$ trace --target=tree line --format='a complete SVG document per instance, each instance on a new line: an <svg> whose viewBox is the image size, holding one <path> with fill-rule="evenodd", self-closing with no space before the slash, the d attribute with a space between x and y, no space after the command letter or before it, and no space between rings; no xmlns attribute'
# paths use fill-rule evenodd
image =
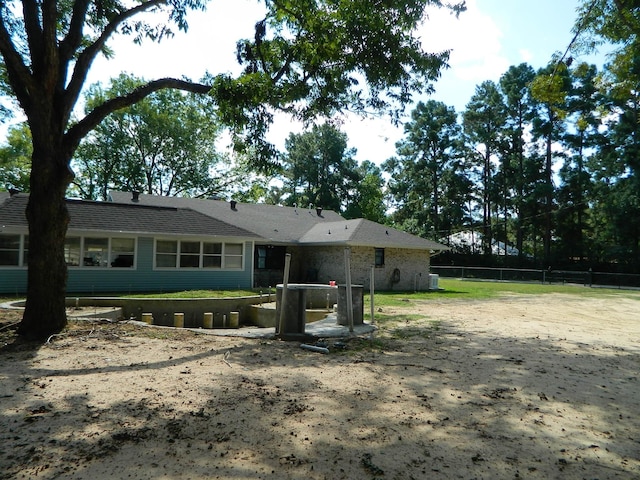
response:
<svg viewBox="0 0 640 480"><path fill-rule="evenodd" d="M398 145L397 156L384 162L383 169L392 176L388 186L394 207L393 221L418 234L446 241L455 232L470 230L482 234L481 253L491 254L491 243L497 241L516 246L519 265L534 264L538 266L579 264L586 267L607 264L638 266L640 194L637 160L638 117L635 91L625 96L611 86L621 81L611 70L598 71L595 66L581 63L571 67L559 61L537 71L527 64L510 67L497 82L486 81L477 86L473 96L459 115L449 106L434 100L418 104L405 128L405 137Z"/></svg>
<svg viewBox="0 0 640 480"><path fill-rule="evenodd" d="M396 155L378 166L368 161L356 165L343 133L327 124L289 137L284 158L283 185L272 192L271 200L289 204L321 203L348 216L356 215L392 225L415 234L454 246L457 253L482 254L470 261L517 266L603 269L633 272L640 268L640 172L638 168L640 129L637 92L628 81L632 71L616 69L613 63L600 70L595 65L557 59L537 71L526 63L510 67L497 82L485 81L478 85L462 113L436 99L417 103L405 125L403 138L396 144ZM459 232L475 232L481 240L479 247L461 247L450 240ZM507 248L501 249L502 258L492 255L492 243L514 246L517 254L507 258ZM342 146L335 150L339 138Z"/></svg>
<svg viewBox="0 0 640 480"><path fill-rule="evenodd" d="M278 156L278 165L267 172L256 170L244 156L233 160L218 147L223 130L210 97L170 90L159 91L127 109L112 113L82 141L72 161L76 174L69 192L82 198L106 200L109 190L135 190L158 195L231 197L237 200L301 206L314 205L340 212L347 218L365 217L453 246L457 253L484 254L485 260L521 266L602 267L616 265L632 270L638 266L640 197L636 147L638 127L635 97L619 87L622 80L609 66L600 71L592 64L555 61L536 72L528 63L510 67L497 82L482 81L462 112L435 99L417 103L404 127L404 137L396 144L396 155L377 165L367 160L358 165L346 134L330 123L320 123L299 134L290 134ZM0 150L3 165L22 161L22 181L19 168L7 169L10 183L28 189L29 130L21 126L11 130L7 145ZM88 110L107 97L142 84L144 80L121 74L106 87L93 85L84 99ZM496 241L516 248L518 258L489 259ZM480 240L479 245L460 246L451 240L459 232L475 232Z"/></svg>

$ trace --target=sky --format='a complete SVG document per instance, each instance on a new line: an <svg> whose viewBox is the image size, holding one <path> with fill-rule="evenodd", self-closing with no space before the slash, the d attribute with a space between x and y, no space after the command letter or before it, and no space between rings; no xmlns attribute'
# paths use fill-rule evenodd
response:
<svg viewBox="0 0 640 480"><path fill-rule="evenodd" d="M510 66L526 62L536 69L547 65L554 52L564 52L573 37L572 30L580 0L466 0L467 10L457 18L444 9L432 10L419 35L427 52L451 49L450 65L435 85L436 92L430 96L418 95L415 100L434 99L455 107L456 111L462 111L474 93L476 86L486 80L498 81L500 77ZM190 27L186 34L178 32L175 37L158 44L146 43L140 47L133 45L127 36L110 43L116 54L111 60L98 59L89 75L89 82L106 81L124 71L149 80L166 76L198 79L205 73L238 72L239 68L235 59L235 42L241 38L252 38L254 24L263 17L261 3L257 0L212 0L206 12L192 12L188 18ZM363 120L353 116L347 116L341 128L348 135L349 145L357 150L356 159L360 161L369 160L379 164L395 154L395 142L403 137L402 126L394 127L387 118ZM272 129L270 140L281 149L290 132L299 133L303 128L284 117L279 117ZM598 62L598 57L583 60Z"/></svg>

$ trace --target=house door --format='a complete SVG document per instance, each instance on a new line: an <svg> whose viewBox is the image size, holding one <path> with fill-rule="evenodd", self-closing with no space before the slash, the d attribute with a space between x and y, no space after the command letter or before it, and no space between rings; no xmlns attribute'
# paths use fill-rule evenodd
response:
<svg viewBox="0 0 640 480"><path fill-rule="evenodd" d="M254 288L274 286L283 281L286 247L282 246L264 245L256 245L254 255Z"/></svg>

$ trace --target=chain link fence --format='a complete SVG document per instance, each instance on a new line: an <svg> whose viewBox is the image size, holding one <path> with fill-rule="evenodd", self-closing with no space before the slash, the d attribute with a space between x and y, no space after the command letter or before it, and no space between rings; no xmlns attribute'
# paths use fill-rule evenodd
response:
<svg viewBox="0 0 640 480"><path fill-rule="evenodd" d="M577 284L592 287L633 288L640 288L640 274L621 274L601 272L542 269L525 269L481 267L447 266L431 265L431 272L445 278L476 279L503 281L528 282L539 282L545 284Z"/></svg>

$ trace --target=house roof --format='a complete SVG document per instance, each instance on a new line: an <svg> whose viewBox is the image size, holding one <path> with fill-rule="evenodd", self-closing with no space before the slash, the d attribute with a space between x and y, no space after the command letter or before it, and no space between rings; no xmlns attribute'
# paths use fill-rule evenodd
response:
<svg viewBox="0 0 640 480"><path fill-rule="evenodd" d="M414 249L447 250L447 246L364 219L346 220L336 212L324 210L318 214L315 209L287 207L263 204L235 203L235 209L229 202L217 200L170 197L140 194L136 202L129 192L110 192L112 201L124 204L189 207L211 217L219 219L253 232L263 239L272 243L310 245L372 246L380 248L403 248Z"/></svg>
<svg viewBox="0 0 640 480"><path fill-rule="evenodd" d="M129 233L147 233L194 236L196 235L220 237L258 237L255 233L246 230L188 208L136 205L128 205L105 202L97 202L81 200L66 200L70 218L69 230ZM28 227L25 213L28 199L27 194L17 194L0 203L0 226Z"/></svg>
<svg viewBox="0 0 640 480"><path fill-rule="evenodd" d="M324 225L317 225L312 228L300 239L300 243L308 245L337 244L348 246L367 246L381 248L395 248L441 250L449 248L438 243L386 226L364 219L355 219L328 223Z"/></svg>
<svg viewBox="0 0 640 480"><path fill-rule="evenodd" d="M180 207L189 208L211 217L252 232L266 241L276 244L288 244L297 243L313 226L326 224L337 221L344 221L343 217L333 211L323 210L319 215L315 209L287 207L264 204L236 203L234 209L228 201L160 196L140 194L137 202L133 201L131 192L110 192L111 201L118 203L132 205L146 205Z"/></svg>
<svg viewBox="0 0 640 480"><path fill-rule="evenodd" d="M66 200L70 216L69 231L82 231L165 234L172 235L252 238L275 244L366 246L381 248L400 248L424 250L445 250L450 247L364 219L347 220L335 212L331 211L260 204L237 203L215 200L157 196L142 194L134 201L130 192L111 192L111 202L100 202L81 200ZM28 194L16 194L12 196L5 192L0 192L0 227L7 226L24 228L28 226L25 212L28 199Z"/></svg>

